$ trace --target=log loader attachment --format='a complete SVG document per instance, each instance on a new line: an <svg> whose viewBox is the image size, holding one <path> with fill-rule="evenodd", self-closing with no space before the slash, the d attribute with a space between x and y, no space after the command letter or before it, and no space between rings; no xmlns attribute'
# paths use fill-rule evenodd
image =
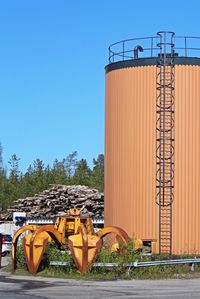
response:
<svg viewBox="0 0 200 299"><path fill-rule="evenodd" d="M26 225L18 230L13 237L12 246L12 271L15 271L16 267L16 261L17 243L20 235L25 232L29 231L31 232L24 236L22 242L28 269L30 273L36 273L46 250L47 243L54 241L57 245L66 249L66 247L71 251L74 262L79 271L83 273L87 272L88 268L91 268L103 244L103 238L109 234L115 234L117 240L126 243L128 242L129 238L126 232L120 228L111 226L102 229L95 234L91 217L84 217L80 215L80 210L75 208L70 210L67 216L57 217L55 224L50 224L41 226L33 225Z"/></svg>

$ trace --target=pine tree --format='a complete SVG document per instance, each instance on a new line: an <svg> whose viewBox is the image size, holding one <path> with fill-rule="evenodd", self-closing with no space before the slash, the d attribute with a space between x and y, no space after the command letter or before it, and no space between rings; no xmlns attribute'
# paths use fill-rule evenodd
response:
<svg viewBox="0 0 200 299"><path fill-rule="evenodd" d="M19 164L20 158L18 158L16 154L13 154L8 162L10 164L9 177L6 181L5 184L5 190L7 198L7 205L10 205L12 202L13 201L20 197L21 192L20 190L21 186L22 174L19 169Z"/></svg>
<svg viewBox="0 0 200 299"><path fill-rule="evenodd" d="M90 181L91 171L87 163L86 159L81 159L77 164L73 178L73 183L83 185L90 186Z"/></svg>
<svg viewBox="0 0 200 299"><path fill-rule="evenodd" d="M91 182L92 186L96 188L100 191L103 191L104 189L104 156L103 154L99 154L97 158L98 159L93 159L93 164L94 166L92 172Z"/></svg>
<svg viewBox="0 0 200 299"><path fill-rule="evenodd" d="M65 170L65 162L64 158L63 161L58 161L58 159L56 159L53 164L53 168L51 169L51 173L52 183L62 184L66 184L67 182L67 180Z"/></svg>
<svg viewBox="0 0 200 299"><path fill-rule="evenodd" d="M6 194L6 189L7 181L6 170L3 166L3 148L0 142L0 210L5 210L8 204Z"/></svg>
<svg viewBox="0 0 200 299"><path fill-rule="evenodd" d="M13 154L8 162L10 165L10 172L9 176L11 183L15 184L18 183L21 176L21 173L19 169L19 164L20 158L18 158L16 154Z"/></svg>
<svg viewBox="0 0 200 299"><path fill-rule="evenodd" d="M75 151L73 152L67 156L65 160L64 161L65 168L66 174L69 179L71 179L75 172L75 171L77 164L77 155L78 155L77 151Z"/></svg>

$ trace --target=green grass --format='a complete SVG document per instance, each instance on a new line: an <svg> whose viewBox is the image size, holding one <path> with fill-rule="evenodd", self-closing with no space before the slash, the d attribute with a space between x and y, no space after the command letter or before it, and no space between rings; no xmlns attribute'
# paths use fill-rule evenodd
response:
<svg viewBox="0 0 200 299"><path fill-rule="evenodd" d="M195 264L195 272L191 273L191 269L189 265L168 265L134 268L124 267L122 264L137 261L147 261L152 260L152 257L148 256L143 256L135 251L134 252L132 241L127 245L120 245L120 252L114 252L112 254L109 250L104 248L99 254L95 262L104 263L119 263L119 266L115 268L99 267L100 268L94 267L88 270L88 272L84 274L78 271L75 266L70 253L66 247L65 251L60 251L55 245L49 244L38 271L34 276L52 277L61 278L96 280L105 280L128 279L151 279L180 278L198 276L200 273L200 266ZM33 275L28 272L22 246L18 246L17 255L17 269L15 273L17 275ZM50 261L63 261L70 262L71 266L50 266ZM159 260L166 259L166 256L154 256L153 260ZM11 271L11 267L9 265L6 270ZM183 256L179 257L174 258L183 258Z"/></svg>

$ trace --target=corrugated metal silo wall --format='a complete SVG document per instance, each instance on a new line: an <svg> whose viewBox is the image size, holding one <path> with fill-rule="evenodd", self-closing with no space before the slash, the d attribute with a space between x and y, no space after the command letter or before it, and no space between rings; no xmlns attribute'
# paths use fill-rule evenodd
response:
<svg viewBox="0 0 200 299"><path fill-rule="evenodd" d="M116 225L125 229L130 236L134 235L143 239L159 239L159 226L158 207L155 202L156 186L156 88L156 66L140 66L113 70L107 73L106 78L106 130L105 163L105 225ZM175 184L173 208L173 236L172 249L174 254L185 253L200 253L200 239L199 235L200 221L200 107L200 66L175 65Z"/></svg>
<svg viewBox="0 0 200 299"><path fill-rule="evenodd" d="M155 154L156 134L155 122L156 114L155 104L156 98L156 66L146 66L118 69L107 73L106 78L106 125L105 170L105 221L106 225L116 225L121 227L127 231L130 236L134 235L138 237L146 239L151 238L157 238L158 226L158 221L157 208L155 202L155 182L156 160Z"/></svg>
<svg viewBox="0 0 200 299"><path fill-rule="evenodd" d="M175 68L175 182L173 210L173 253L200 253L200 168L200 66L184 65L177 65Z"/></svg>

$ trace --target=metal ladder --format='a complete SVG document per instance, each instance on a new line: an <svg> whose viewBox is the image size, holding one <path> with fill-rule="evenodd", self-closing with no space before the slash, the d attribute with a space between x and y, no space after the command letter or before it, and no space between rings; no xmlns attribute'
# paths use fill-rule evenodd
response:
<svg viewBox="0 0 200 299"><path fill-rule="evenodd" d="M157 45L160 49L160 52L158 56L157 71L157 83L156 87L157 91L156 114L157 114L156 131L156 162L157 166L156 179L156 202L159 206L159 254L172 254L172 208L174 189L174 44L173 40L174 36L174 32L157 32L160 40Z"/></svg>

